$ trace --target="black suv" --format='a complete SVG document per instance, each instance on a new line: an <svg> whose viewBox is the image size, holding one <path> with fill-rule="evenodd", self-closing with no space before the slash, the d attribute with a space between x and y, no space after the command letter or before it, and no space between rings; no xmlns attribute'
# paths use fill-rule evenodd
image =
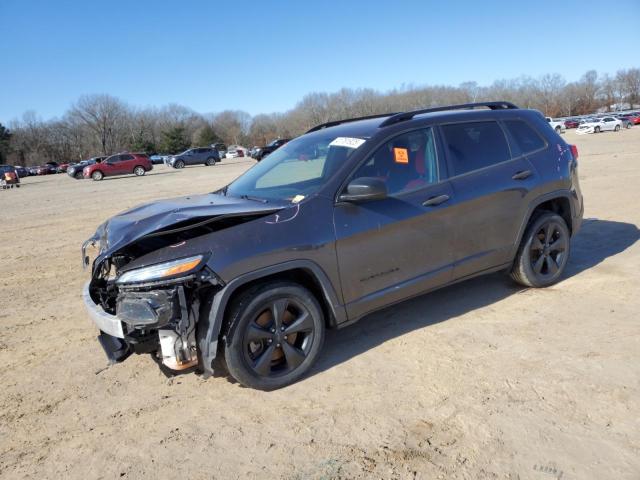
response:
<svg viewBox="0 0 640 480"><path fill-rule="evenodd" d="M87 249L91 244L99 246L84 293L85 305L100 330L99 340L111 361L121 361L131 353L153 353L166 366L174 370L196 367L207 376L213 373L215 357L222 358L229 373L243 385L266 390L282 387L306 374L320 353L326 328L341 328L380 308L477 275L504 270L525 287L544 287L559 281L568 261L571 239L581 224L583 206L577 172L577 149L564 141L537 111L521 109L505 101L445 107L332 122L316 127L281 148L220 191L150 203L122 213L105 222L83 246L83 264L88 265Z"/></svg>
<svg viewBox="0 0 640 480"><path fill-rule="evenodd" d="M290 141L290 139L281 139L283 138L274 140L265 146L257 148L253 156L256 160L260 161L264 158L283 145Z"/></svg>

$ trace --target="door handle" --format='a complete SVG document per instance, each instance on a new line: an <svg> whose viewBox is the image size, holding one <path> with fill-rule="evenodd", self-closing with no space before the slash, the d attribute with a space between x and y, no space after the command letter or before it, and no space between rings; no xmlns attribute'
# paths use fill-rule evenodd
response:
<svg viewBox="0 0 640 480"><path fill-rule="evenodd" d="M451 198L447 195L445 194L437 196L431 197L421 204L426 207L427 206L436 206L441 204L449 200Z"/></svg>
<svg viewBox="0 0 640 480"><path fill-rule="evenodd" d="M512 179L517 180L523 180L527 178L532 175L532 172L529 170L523 170L525 171L520 171L516 173L512 176Z"/></svg>

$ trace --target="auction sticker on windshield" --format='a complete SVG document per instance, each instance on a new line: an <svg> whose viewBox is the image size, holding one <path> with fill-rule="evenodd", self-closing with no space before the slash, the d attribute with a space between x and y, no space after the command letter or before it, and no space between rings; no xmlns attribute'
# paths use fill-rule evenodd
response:
<svg viewBox="0 0 640 480"><path fill-rule="evenodd" d="M332 141L328 146L335 146L351 148L356 149L363 144L366 140L358 138L346 137L338 137Z"/></svg>

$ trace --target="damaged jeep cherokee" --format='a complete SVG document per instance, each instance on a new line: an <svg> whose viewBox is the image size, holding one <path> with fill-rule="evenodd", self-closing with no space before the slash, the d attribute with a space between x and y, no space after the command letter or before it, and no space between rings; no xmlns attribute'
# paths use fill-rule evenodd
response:
<svg viewBox="0 0 640 480"><path fill-rule="evenodd" d="M380 308L480 274L506 270L522 286L544 287L559 281L567 263L571 238L580 226L583 208L577 173L577 150L553 131L539 112L519 108L505 101L443 107L330 122L313 128L304 135L288 143L217 192L154 202L125 211L106 221L82 247L83 264L89 266L89 246L95 246L90 279L83 292L85 306L100 331L98 339L111 362L123 361L132 353L150 353L172 371L197 368L207 377L222 363L238 383L267 391L293 383L308 372L320 353L326 328L341 328Z"/></svg>

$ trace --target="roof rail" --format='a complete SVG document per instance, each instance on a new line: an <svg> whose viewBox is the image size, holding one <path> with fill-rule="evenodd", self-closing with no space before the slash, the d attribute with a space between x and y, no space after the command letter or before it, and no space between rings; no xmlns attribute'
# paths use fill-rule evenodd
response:
<svg viewBox="0 0 640 480"><path fill-rule="evenodd" d="M411 119L416 115L434 112L467 109L473 109L479 107L487 107L492 110L503 109L518 109L519 107L510 102L502 101L497 101L493 102L484 102L463 104L437 107L394 114L379 125L380 128Z"/></svg>
<svg viewBox="0 0 640 480"><path fill-rule="evenodd" d="M326 128L338 125L340 124L363 120L385 117L397 115L396 113L385 113L383 114L378 114L360 117L351 118L332 121L328 122L315 126L307 131L305 134L317 131Z"/></svg>

